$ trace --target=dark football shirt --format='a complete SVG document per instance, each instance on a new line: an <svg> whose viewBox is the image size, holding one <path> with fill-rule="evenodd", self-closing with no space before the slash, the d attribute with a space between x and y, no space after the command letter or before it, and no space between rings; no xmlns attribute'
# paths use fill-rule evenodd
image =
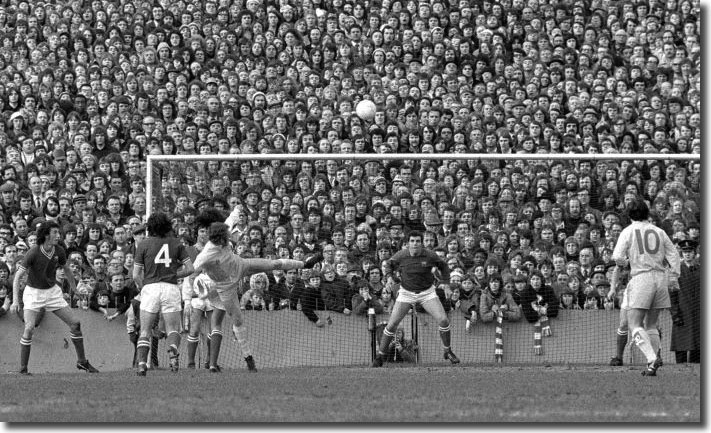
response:
<svg viewBox="0 0 711 433"><path fill-rule="evenodd" d="M437 268L441 271L443 281L449 282L449 269L446 263L435 253L431 251L423 249L419 255L411 256L407 248L397 252L390 260L393 271L400 270L402 285L403 288L414 293L419 293L428 289L434 284L435 277L432 271L433 266Z"/></svg>
<svg viewBox="0 0 711 433"><path fill-rule="evenodd" d="M177 270L190 259L188 252L180 240L172 237L159 238L157 237L148 237L138 244L136 252L134 265L144 268L144 285L148 284L161 282L177 284Z"/></svg>
<svg viewBox="0 0 711 433"><path fill-rule="evenodd" d="M63 248L59 246L55 246L52 250L46 251L40 244L30 249L19 264L18 267L27 270L28 274L27 285L33 288L45 290L57 285L56 278L56 271L58 267L64 267L66 260L66 254Z"/></svg>

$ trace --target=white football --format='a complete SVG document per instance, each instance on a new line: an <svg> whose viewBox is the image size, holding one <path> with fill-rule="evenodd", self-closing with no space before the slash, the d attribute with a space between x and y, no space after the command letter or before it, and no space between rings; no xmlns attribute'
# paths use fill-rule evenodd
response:
<svg viewBox="0 0 711 433"><path fill-rule="evenodd" d="M356 108L356 112L357 116L363 120L370 121L374 119L375 114L376 110L376 106L374 102L369 100L362 100L357 104Z"/></svg>
<svg viewBox="0 0 711 433"><path fill-rule="evenodd" d="M205 273L202 273L194 279L193 287L196 293L200 299L207 299L209 291L213 289L214 283Z"/></svg>

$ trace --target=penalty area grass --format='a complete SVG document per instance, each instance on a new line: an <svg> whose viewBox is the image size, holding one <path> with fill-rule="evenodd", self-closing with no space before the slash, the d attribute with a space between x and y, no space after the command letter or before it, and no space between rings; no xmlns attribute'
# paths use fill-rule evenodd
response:
<svg viewBox="0 0 711 433"><path fill-rule="evenodd" d="M258 373L250 373L245 369L227 370L217 375L206 370L181 370L176 373L161 369L148 372L147 377L137 377L133 370L93 374L64 374L42 373L27 377L14 373L1 375L0 420L10 422L378 422L701 422L701 378L699 365L664 365L656 378L640 376L641 367L573 366L451 366L442 364L416 367L386 364L385 368L339 367L261 369Z"/></svg>

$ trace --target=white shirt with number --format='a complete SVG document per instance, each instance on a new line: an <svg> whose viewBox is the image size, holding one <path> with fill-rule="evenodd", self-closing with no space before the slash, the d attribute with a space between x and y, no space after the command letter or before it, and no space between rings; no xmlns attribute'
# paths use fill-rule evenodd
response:
<svg viewBox="0 0 711 433"><path fill-rule="evenodd" d="M680 258L676 248L664 230L646 221L634 221L622 231L615 246L612 259L616 261L623 259L629 259L632 277L641 273L653 271L665 272L669 271L671 277L678 278L680 271Z"/></svg>

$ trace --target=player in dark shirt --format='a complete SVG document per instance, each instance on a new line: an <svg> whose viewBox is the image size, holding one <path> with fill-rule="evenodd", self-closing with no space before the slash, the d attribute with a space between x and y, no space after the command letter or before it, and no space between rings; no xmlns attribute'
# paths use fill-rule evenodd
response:
<svg viewBox="0 0 711 433"><path fill-rule="evenodd" d="M400 271L401 287L399 291L388 322L383 333L373 367L382 367L385 356L385 352L395 336L399 324L413 305L420 304L438 323L440 335L444 348L444 359L448 359L453 365L461 362L451 350L450 343L451 339L450 324L443 307L435 291L435 281L434 268L439 270L446 290L448 290L449 274L449 269L446 263L436 253L423 249L423 234L418 231L411 231L408 236L407 249L399 251L386 263L390 268L392 272Z"/></svg>
<svg viewBox="0 0 711 433"><path fill-rule="evenodd" d="M182 309L182 300L181 291L177 284L179 278L184 278L193 273L194 267L187 250L180 240L171 236L172 226L168 217L163 213L155 213L148 218L147 227L149 236L137 245L133 273L133 277L137 287L141 288L140 321L140 337L137 345L138 355L138 375L145 376L147 369L147 359L150 346L150 331L159 311L163 315L166 331L171 371L177 371L179 366L178 359Z"/></svg>
<svg viewBox="0 0 711 433"><path fill-rule="evenodd" d="M22 299L24 306L24 330L20 341L21 349L20 374L29 375L28 364L35 325L40 315L45 311L52 311L69 326L71 339L75 347L77 355L77 368L92 373L98 372L85 357L83 338L79 320L75 317L64 297L61 289L56 282L56 270L60 267L65 267L65 273L73 292L76 285L71 272L66 265L66 255L64 249L58 245L60 238L59 225L53 221L42 222L37 231L37 245L31 248L18 265L14 279L12 311L19 314L21 308L19 303L21 286L26 276L27 280Z"/></svg>

